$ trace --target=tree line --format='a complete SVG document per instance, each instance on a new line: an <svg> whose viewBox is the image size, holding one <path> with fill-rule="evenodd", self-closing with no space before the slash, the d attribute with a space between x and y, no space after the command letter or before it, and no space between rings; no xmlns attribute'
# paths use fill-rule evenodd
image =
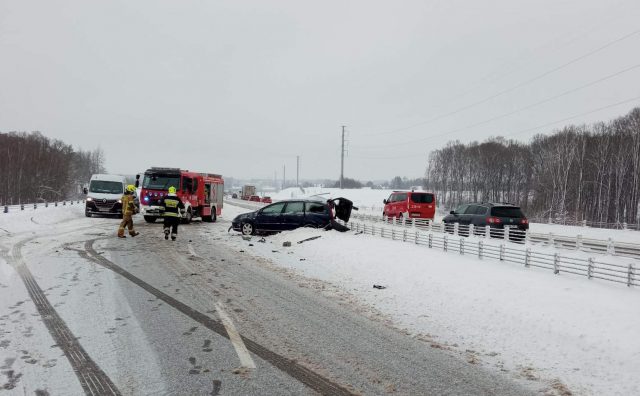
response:
<svg viewBox="0 0 640 396"><path fill-rule="evenodd" d="M426 173L426 186L437 194L441 205L448 209L465 202L507 202L520 205L529 217L546 218L562 221L572 220L611 223L637 223L640 215L640 108L635 108L626 115L607 122L600 122L589 125L569 125L549 135L536 135L528 144L499 137L467 144L456 141L430 153Z"/></svg>
<svg viewBox="0 0 640 396"><path fill-rule="evenodd" d="M75 198L81 194L82 187L88 183L92 174L105 172L104 165L104 155L100 147L92 151L75 150L69 145L60 140L47 138L39 132L26 133L22 132L0 133L0 205L11 204L51 201Z"/></svg>

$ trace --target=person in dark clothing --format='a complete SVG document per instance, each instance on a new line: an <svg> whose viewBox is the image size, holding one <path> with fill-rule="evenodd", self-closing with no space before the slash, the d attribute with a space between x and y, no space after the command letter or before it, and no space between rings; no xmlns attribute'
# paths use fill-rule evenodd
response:
<svg viewBox="0 0 640 396"><path fill-rule="evenodd" d="M178 226L181 220L181 212L185 209L184 205L177 196L175 187L172 186L168 188L169 194L163 199L164 215L164 232L165 240L168 240L170 232L171 234L171 241L176 241L178 230Z"/></svg>

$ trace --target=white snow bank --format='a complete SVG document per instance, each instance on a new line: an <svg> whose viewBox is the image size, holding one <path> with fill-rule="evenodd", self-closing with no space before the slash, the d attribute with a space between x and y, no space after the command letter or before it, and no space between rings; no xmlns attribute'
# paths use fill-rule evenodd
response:
<svg viewBox="0 0 640 396"><path fill-rule="evenodd" d="M416 336L425 337L467 355L467 359L474 359L510 372L519 378L542 379L547 382L560 378L576 394L640 394L637 370L640 365L640 339L639 290L614 284L607 284L565 274L555 275L549 272L491 260L483 260L370 236L304 229L267 237L267 243L245 242L236 237L227 238L228 243L240 246L247 252L270 259L278 265L336 285L392 318L396 325ZM300 244L296 242L313 236L321 238ZM292 248L282 248L282 241L292 241ZM228 205L227 215L245 210L232 209ZM373 283L388 287L383 290L374 289Z"/></svg>

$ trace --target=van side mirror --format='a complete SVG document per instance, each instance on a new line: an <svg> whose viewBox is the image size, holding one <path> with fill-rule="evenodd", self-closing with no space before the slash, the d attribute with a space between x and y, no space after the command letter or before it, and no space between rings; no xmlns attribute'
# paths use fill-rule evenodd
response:
<svg viewBox="0 0 640 396"><path fill-rule="evenodd" d="M88 190L85 186L83 189L83 194L87 195L88 194Z"/></svg>
<svg viewBox="0 0 640 396"><path fill-rule="evenodd" d="M136 179L135 183L135 187L138 188L139 186L139 184L140 174L137 174L135 178Z"/></svg>
<svg viewBox="0 0 640 396"><path fill-rule="evenodd" d="M385 199L383 199L383 203L386 204L387 204L387 200Z"/></svg>
<svg viewBox="0 0 640 396"><path fill-rule="evenodd" d="M451 210L453 211L450 211L450 214L455 215L455 211Z"/></svg>

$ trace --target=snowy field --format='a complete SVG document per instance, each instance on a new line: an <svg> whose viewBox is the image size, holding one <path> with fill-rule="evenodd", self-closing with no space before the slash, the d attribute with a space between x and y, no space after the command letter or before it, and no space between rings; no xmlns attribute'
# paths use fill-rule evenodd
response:
<svg viewBox="0 0 640 396"><path fill-rule="evenodd" d="M636 336L640 325L640 290L569 275L555 275L548 271L525 268L503 262L473 258L365 235L302 229L264 238L267 243L258 243L258 236L247 242L233 234L226 239L249 253L270 259L273 263L304 276L331 283L373 308L370 315L379 315L411 335L425 340L435 347L448 349L460 354L469 361L508 372L515 377L540 382L559 389L565 384L576 394L600 395L605 394L627 395L640 393L636 370L640 365L640 338ZM248 210L227 205L223 216L227 219ZM295 242L314 236L321 238L299 244ZM292 248L282 248L283 241L292 241ZM374 284L387 287L383 289L372 288Z"/></svg>

